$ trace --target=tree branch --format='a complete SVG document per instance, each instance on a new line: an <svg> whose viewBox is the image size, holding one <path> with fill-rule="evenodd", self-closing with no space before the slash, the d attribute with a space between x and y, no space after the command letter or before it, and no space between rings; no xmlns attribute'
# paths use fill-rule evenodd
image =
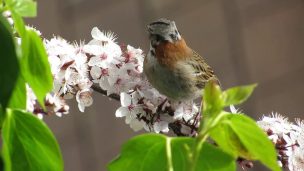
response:
<svg viewBox="0 0 304 171"><path fill-rule="evenodd" d="M97 85L93 84L91 88L95 91L106 96L118 101L120 101L120 96L117 94L113 94L107 95L107 91L102 89Z"/></svg>

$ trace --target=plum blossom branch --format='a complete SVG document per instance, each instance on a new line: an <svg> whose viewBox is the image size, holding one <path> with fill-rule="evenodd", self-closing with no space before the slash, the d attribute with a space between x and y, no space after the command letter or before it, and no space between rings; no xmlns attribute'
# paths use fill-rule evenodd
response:
<svg viewBox="0 0 304 171"><path fill-rule="evenodd" d="M154 88L149 83L142 72L144 55L141 49L135 48L129 45L119 45L115 42L116 36L110 32L101 32L96 26L91 33L93 39L89 43L72 44L59 37L55 37L49 40L44 40L54 79L54 88L50 96L60 100L60 102L75 97L80 111L84 112L85 108L93 104L93 100L92 96L93 90L116 100L120 100L121 106L115 113L116 117L125 117L125 121L133 130L137 131L143 129L154 132L168 132L170 128L177 135L191 136L195 135L198 123L198 106L192 101L182 103L174 104L170 102ZM43 111L34 109L33 112L39 113L40 118L44 114L55 113Z"/></svg>
<svg viewBox="0 0 304 171"><path fill-rule="evenodd" d="M173 103L151 86L145 77L142 72L144 55L141 49L135 48L129 45L119 45L115 42L116 36L110 32L101 32L96 26L91 33L93 39L88 43L72 44L61 38L57 37L44 41L54 79L54 90L45 98L46 112L37 104L37 100L29 87L27 87L28 93L27 109L32 112L37 114L41 118L45 115L55 114L61 116L68 113L69 107L64 101L75 97L80 111L84 112L85 108L93 105L92 91L100 93L116 100L120 101L121 105L115 112L115 117L124 117L126 123L135 131L143 129L150 132L162 133L166 133L170 130L178 136L196 136L197 131L200 119L199 108L193 101L178 103ZM301 171L304 167L304 122L297 119L296 124L290 123L287 119L277 115L273 115L269 117L264 117L256 123L268 134L270 140L275 144L278 154L278 161L282 167L287 168L291 171ZM252 167L252 162L240 159L237 161L246 167ZM237 113L236 109L232 108L233 113Z"/></svg>
<svg viewBox="0 0 304 171"><path fill-rule="evenodd" d="M200 117L198 106L192 101L180 103L172 103L149 84L142 72L144 55L141 49L123 45L119 46L115 41L117 37L111 32L101 32L96 26L91 33L93 39L88 43L72 44L61 38L57 37L44 41L54 80L54 86L53 91L48 94L45 99L46 110L40 107L34 94L29 86L26 86L27 94L27 110L36 114L41 120L44 115L50 115L55 114L60 117L65 114L69 113L69 106L64 101L75 97L80 111L84 112L85 108L91 106L93 102L92 94L93 90L116 100L120 101L121 105L115 112L116 117L124 117L126 122L133 130L137 131L143 129L150 132L163 133L169 132L169 128L178 136L196 136ZM291 171L304 171L304 122L299 119L294 123L289 122L288 119L276 114L269 116L265 116L257 123L267 134L269 138L275 145L277 151L279 164L283 167ZM5 11L2 15L8 19L9 23L13 26L14 22L9 11ZM252 163L241 158L237 161L243 166L248 167L252 167ZM232 113L237 113L237 110L231 106ZM26 29L33 29L30 26ZM39 35L41 33L36 30Z"/></svg>

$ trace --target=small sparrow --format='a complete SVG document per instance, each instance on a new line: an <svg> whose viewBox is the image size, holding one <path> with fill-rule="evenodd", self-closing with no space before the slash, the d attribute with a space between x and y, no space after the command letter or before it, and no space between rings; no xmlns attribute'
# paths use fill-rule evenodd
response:
<svg viewBox="0 0 304 171"><path fill-rule="evenodd" d="M202 95L202 91L208 81L212 81L219 85L218 79L209 65L205 62L204 58L189 47L187 45L185 41L181 36L174 22L163 18L148 24L148 30L150 42L150 49L144 61L144 72L151 84L162 94L166 96L171 100L176 101L194 100Z"/></svg>

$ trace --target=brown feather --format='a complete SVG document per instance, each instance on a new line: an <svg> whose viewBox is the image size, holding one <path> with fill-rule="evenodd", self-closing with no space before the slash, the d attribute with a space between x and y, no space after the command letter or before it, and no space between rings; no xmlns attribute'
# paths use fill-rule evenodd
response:
<svg viewBox="0 0 304 171"><path fill-rule="evenodd" d="M162 42L155 48L156 56L156 57L160 64L168 66L170 68L174 68L175 65L177 61L184 60L187 58L189 58L191 55L192 51L186 44L183 38L180 40L173 43L169 42Z"/></svg>
<svg viewBox="0 0 304 171"><path fill-rule="evenodd" d="M218 79L215 75L214 72L210 66L205 62L204 58L194 51L192 51L192 56L191 60L188 61L189 64L193 66L194 69L197 74L196 79L195 77L197 87L199 88L203 88L208 81L212 81L219 85L220 85L220 83Z"/></svg>
<svg viewBox="0 0 304 171"><path fill-rule="evenodd" d="M215 76L214 72L210 66L205 62L204 58L187 46L187 45L184 39L182 37L182 39L173 43L169 42L163 42L158 45L155 50L156 54L156 57L160 64L164 65L171 69L174 69L175 65L178 61L186 61L193 67L194 71L198 74L194 80L196 80L196 84L198 88L203 88L205 85L205 83L211 80L220 85L219 79Z"/></svg>

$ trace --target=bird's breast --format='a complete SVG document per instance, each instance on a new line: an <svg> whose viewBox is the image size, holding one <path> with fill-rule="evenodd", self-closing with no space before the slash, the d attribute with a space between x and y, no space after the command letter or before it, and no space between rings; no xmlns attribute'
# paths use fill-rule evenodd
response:
<svg viewBox="0 0 304 171"><path fill-rule="evenodd" d="M192 70L185 65L184 65L182 61L176 61L173 67L169 67L165 63L161 63L158 58L149 53L145 59L144 64L144 71L149 81L152 85L154 87L162 94L166 95L168 97L173 100L179 100L177 101L191 99L196 90L194 83L193 77L191 74Z"/></svg>

